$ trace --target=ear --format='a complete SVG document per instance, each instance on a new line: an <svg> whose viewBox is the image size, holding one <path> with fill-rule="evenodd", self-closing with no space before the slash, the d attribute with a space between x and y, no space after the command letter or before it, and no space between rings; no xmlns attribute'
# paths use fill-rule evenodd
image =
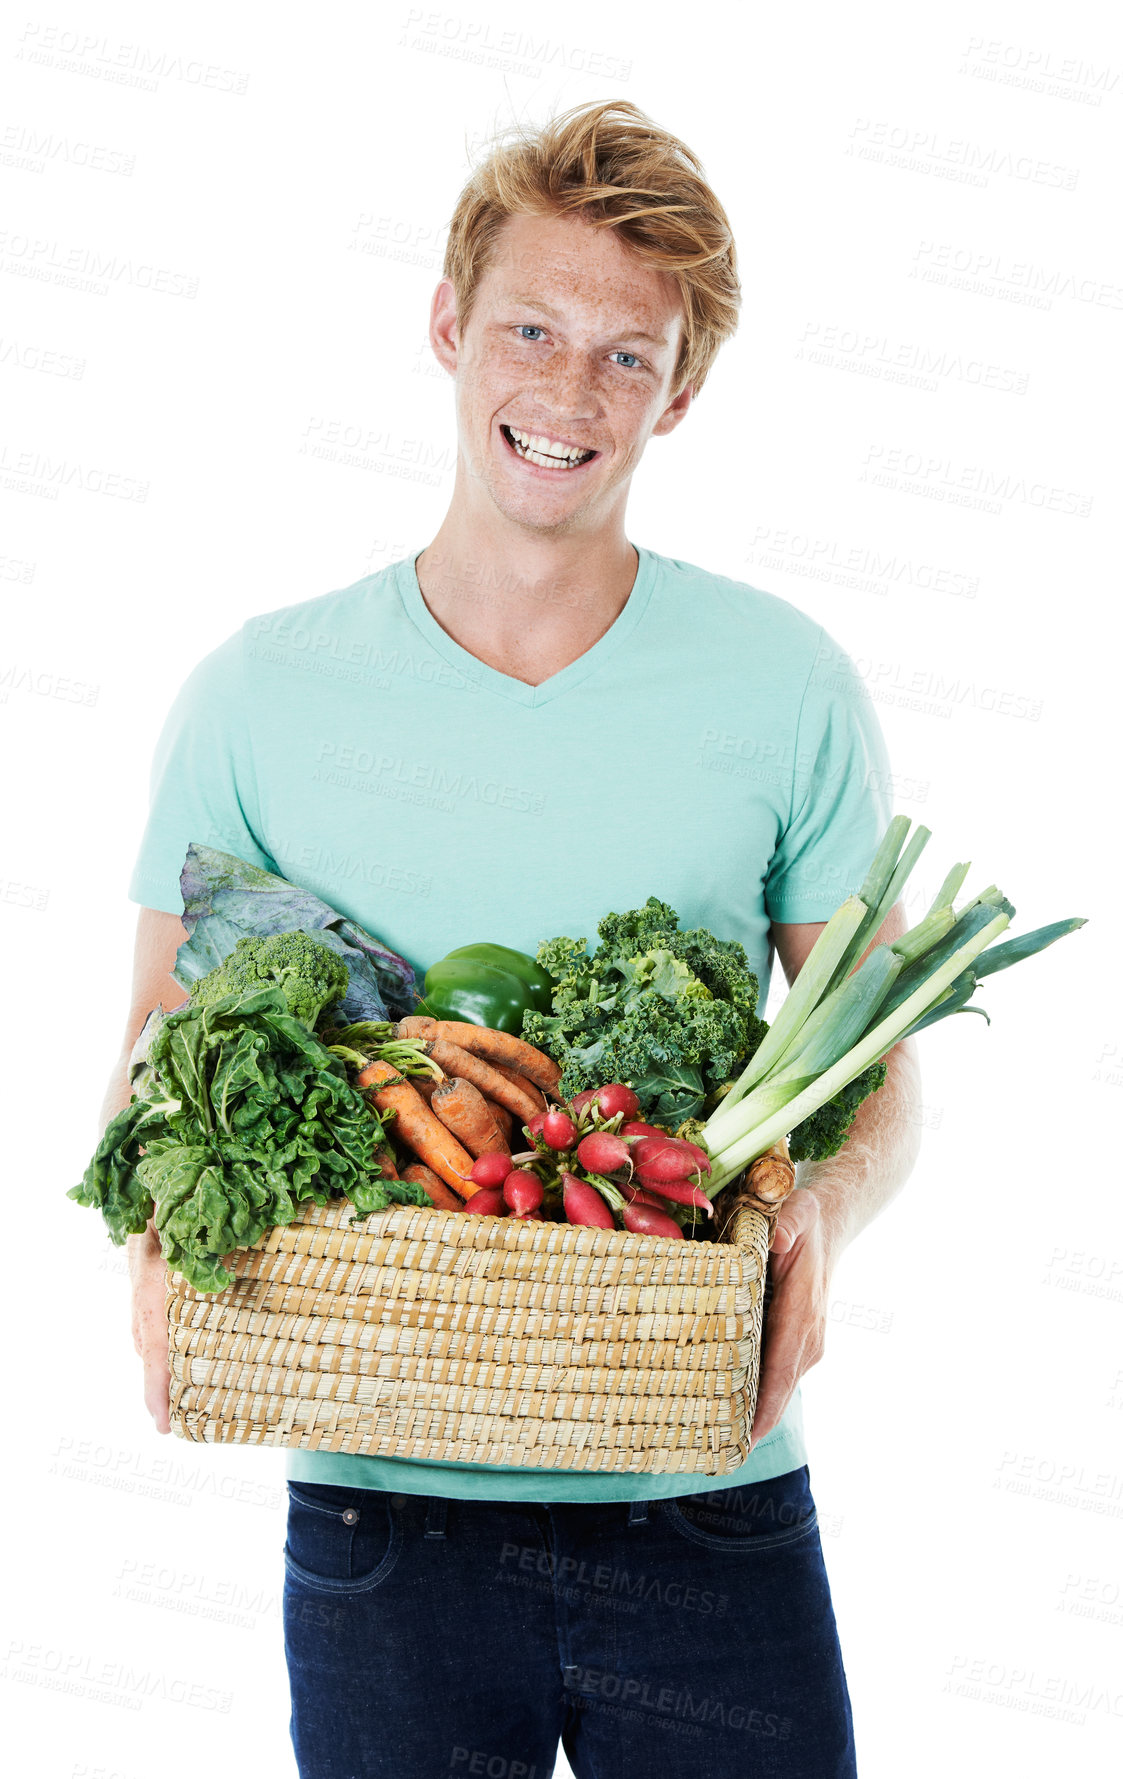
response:
<svg viewBox="0 0 1123 1779"><path fill-rule="evenodd" d="M688 383L666 408L653 428L651 436L665 436L674 430L685 417L693 398L693 387Z"/></svg>
<svg viewBox="0 0 1123 1779"><path fill-rule="evenodd" d="M429 339L435 355L440 365L452 376L456 374L459 340L456 298L452 282L446 278L442 278L435 289L431 305Z"/></svg>

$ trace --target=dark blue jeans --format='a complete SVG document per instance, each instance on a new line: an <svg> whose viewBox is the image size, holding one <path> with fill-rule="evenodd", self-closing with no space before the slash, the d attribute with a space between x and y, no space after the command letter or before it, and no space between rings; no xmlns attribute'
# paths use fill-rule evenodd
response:
<svg viewBox="0 0 1123 1779"><path fill-rule="evenodd" d="M292 1700L291 1733L301 1779L550 1779L560 1739L577 1779L850 1779L856 1774L851 1712L807 1466L756 1485L648 1501L591 1504L470 1501L290 1482L283 1629Z"/></svg>

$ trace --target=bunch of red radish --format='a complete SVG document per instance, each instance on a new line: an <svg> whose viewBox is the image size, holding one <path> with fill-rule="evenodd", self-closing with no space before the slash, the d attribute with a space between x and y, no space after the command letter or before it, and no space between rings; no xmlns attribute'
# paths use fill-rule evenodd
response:
<svg viewBox="0 0 1123 1779"><path fill-rule="evenodd" d="M552 1207L571 1224L683 1239L682 1220L699 1212L712 1218L713 1206L699 1183L712 1166L705 1150L639 1119L639 1100L627 1085L614 1083L579 1093L565 1106L540 1113L523 1128L534 1147L516 1156L489 1152L476 1160L470 1176L479 1189L465 1205L465 1212L549 1222Z"/></svg>

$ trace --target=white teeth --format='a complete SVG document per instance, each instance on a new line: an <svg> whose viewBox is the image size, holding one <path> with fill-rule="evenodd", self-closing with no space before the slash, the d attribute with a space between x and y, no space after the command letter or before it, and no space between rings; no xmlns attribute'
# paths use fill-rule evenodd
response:
<svg viewBox="0 0 1123 1779"><path fill-rule="evenodd" d="M511 436L523 449L523 453L536 461L543 461L547 467L553 467L559 462L573 463L577 458L584 458L587 454L584 448L574 447L536 435L525 435L512 427L508 427Z"/></svg>

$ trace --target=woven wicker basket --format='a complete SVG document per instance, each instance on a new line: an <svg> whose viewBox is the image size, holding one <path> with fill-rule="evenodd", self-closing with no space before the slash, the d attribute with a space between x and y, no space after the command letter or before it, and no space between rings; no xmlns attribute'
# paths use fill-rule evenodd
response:
<svg viewBox="0 0 1123 1779"><path fill-rule="evenodd" d="M352 1206L342 1199L314 1208L237 1256L238 1278L224 1293L200 1295L176 1273L168 1282L172 1431L189 1440L274 1445L411 1459L599 1471L728 1473L744 1463L756 1400L768 1244L774 1219L732 1199L716 1241L670 1242L617 1231L456 1215L429 1208L395 1207L351 1226Z"/></svg>

